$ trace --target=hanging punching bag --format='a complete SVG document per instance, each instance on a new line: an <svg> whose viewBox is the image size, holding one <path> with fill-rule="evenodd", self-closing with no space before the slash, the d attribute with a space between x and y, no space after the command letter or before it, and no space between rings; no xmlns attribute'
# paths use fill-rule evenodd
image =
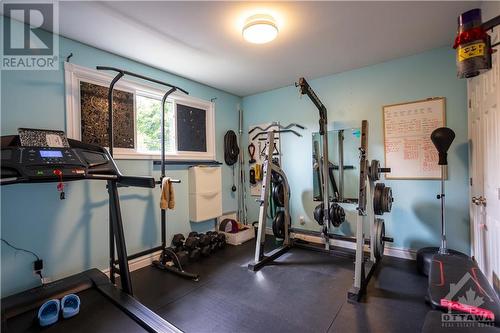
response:
<svg viewBox="0 0 500 333"><path fill-rule="evenodd" d="M462 14L458 17L458 29L456 38L453 47L456 51L456 58L457 74L458 78L468 78L476 76L490 69L491 69L491 46L490 37L485 31L482 26L481 9L476 8L468 11Z"/></svg>
<svg viewBox="0 0 500 333"><path fill-rule="evenodd" d="M431 140L435 146L438 152L439 160L438 165L447 165L447 152L453 141L455 137L455 132L451 129L446 127L442 127L434 130L431 134Z"/></svg>

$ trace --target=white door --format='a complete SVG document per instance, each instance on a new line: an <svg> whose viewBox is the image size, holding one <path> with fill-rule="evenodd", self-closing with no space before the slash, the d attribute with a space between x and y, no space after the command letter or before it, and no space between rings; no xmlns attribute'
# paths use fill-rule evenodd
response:
<svg viewBox="0 0 500 333"><path fill-rule="evenodd" d="M471 188L470 192L471 200L471 230L472 254L485 274L496 289L500 291L500 142L500 69L498 51L493 54L493 68L487 72L468 80L469 114L470 165ZM492 44L498 43L500 39L500 27L496 27L491 36Z"/></svg>

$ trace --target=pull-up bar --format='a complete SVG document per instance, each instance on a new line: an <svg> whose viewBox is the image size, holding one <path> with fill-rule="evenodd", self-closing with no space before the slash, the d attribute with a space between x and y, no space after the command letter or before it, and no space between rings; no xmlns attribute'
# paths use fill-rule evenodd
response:
<svg viewBox="0 0 500 333"><path fill-rule="evenodd" d="M186 94L190 94L187 91L181 88L171 84L164 82L145 76L139 74L124 70L113 67L103 66L97 66L96 69L99 70L105 70L114 71L124 74L122 75L127 75L139 78L148 81L152 82L169 87L174 88L177 90L181 91Z"/></svg>
<svg viewBox="0 0 500 333"><path fill-rule="evenodd" d="M165 128L165 111L164 109L166 100L169 95L178 90L186 94L190 94L186 90L171 84L154 79L146 76L121 69L107 66L96 66L96 70L103 70L114 71L118 73L113 79L110 84L108 94L108 131L109 151L112 157L113 155L113 90L115 85L123 76L128 75L171 88L163 95L161 103L162 103L161 126L161 158L162 162L161 169L161 177L165 177L165 140L164 136Z"/></svg>
<svg viewBox="0 0 500 333"><path fill-rule="evenodd" d="M114 67L102 66L96 66L96 70L104 70L117 72L116 76L111 80L108 92L108 132L109 152L112 157L113 155L113 90L115 85L122 77L126 75L134 77L168 87L169 89L163 96L161 102L162 109L161 116L161 174L159 182L154 182L160 184L165 176L165 103L169 95L178 90L186 94L190 94L186 90L171 84L164 82L142 75ZM115 250L114 239L111 232L109 241L110 249L110 279L114 284L115 276L115 268L114 264L115 260ZM162 208L161 213L162 237L162 249L166 248L166 212ZM191 275L181 271L180 274L191 277ZM110 219L110 231L112 231L111 217ZM179 179L173 182L180 183Z"/></svg>

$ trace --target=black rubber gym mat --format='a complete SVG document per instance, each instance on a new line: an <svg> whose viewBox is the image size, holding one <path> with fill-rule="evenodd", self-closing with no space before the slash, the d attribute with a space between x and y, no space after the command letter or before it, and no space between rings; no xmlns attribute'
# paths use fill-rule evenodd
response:
<svg viewBox="0 0 500 333"><path fill-rule="evenodd" d="M231 275L233 270L247 265L253 256L251 241L241 246L227 246L208 257L202 258L199 262L191 263L185 267L186 271L199 274L201 277L198 282L185 279L170 273L151 266L132 272L132 279L134 291L134 296L142 303L154 311L185 295L202 286L211 280L216 279L221 276ZM270 248L274 246L272 242L266 245Z"/></svg>
<svg viewBox="0 0 500 333"><path fill-rule="evenodd" d="M424 299L427 287L427 279L415 273L415 262L395 258L385 257L382 267L377 270L368 287L367 297L362 302L355 304L345 303L332 324L329 332L403 332L408 333L421 331L425 317L430 308L425 304Z"/></svg>
<svg viewBox="0 0 500 333"><path fill-rule="evenodd" d="M94 289L89 289L77 294L81 300L80 313L72 318L66 319L60 318L58 322L48 327L43 328L38 325L37 318L37 309L30 311L6 321L4 327L6 332L72 332L107 332L125 333L146 332L143 328L117 308L107 299Z"/></svg>
<svg viewBox="0 0 500 333"><path fill-rule="evenodd" d="M356 304L347 303L346 295L353 282L353 260L341 257L333 257L322 253L295 248L281 257L274 263L263 268L258 272L248 271L247 264L254 258L254 242L249 242L241 246L232 246L185 268L201 274L200 282L191 282L148 266L132 273L135 296L160 315L186 332L328 332L420 332L429 308L424 301L427 288L426 278L417 275L413 261L385 257L380 270L370 282L368 296L363 302ZM274 247L269 241L268 248Z"/></svg>
<svg viewBox="0 0 500 333"><path fill-rule="evenodd" d="M187 332L283 332L326 331L331 324L331 316L338 311L344 300L339 294L345 294L346 284L338 283L333 283L331 275L324 274L289 266L266 267L256 273L249 271L244 267L233 271L230 275L213 280L182 298L157 311L160 316L167 318Z"/></svg>

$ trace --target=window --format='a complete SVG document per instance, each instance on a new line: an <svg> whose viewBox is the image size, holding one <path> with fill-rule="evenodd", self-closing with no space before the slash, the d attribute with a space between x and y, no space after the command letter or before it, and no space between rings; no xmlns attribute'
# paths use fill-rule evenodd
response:
<svg viewBox="0 0 500 333"><path fill-rule="evenodd" d="M113 93L113 135L114 157L125 159L157 159L161 155L161 102L165 89L147 83L132 81L124 77L115 86ZM107 98L109 83L113 77L112 74L65 63L67 130L67 137L102 146L108 146L108 107ZM166 158L173 160L215 160L214 117L214 107L213 103L175 92L165 102L165 142Z"/></svg>
<svg viewBox="0 0 500 333"><path fill-rule="evenodd" d="M136 117L137 151L144 153L160 153L161 149L161 99L140 95L136 95ZM173 114L173 104L171 101L167 101L165 107L165 149L167 153L175 153L175 130L174 126L175 120Z"/></svg>
<svg viewBox="0 0 500 333"><path fill-rule="evenodd" d="M81 141L101 146L109 146L108 137L108 104L107 95L109 90L107 87L82 81L80 83L80 116L81 120L80 125ZM113 132L113 146L119 148L134 148L134 97L133 93L116 89L113 92L114 108L113 119L113 128L120 129Z"/></svg>

